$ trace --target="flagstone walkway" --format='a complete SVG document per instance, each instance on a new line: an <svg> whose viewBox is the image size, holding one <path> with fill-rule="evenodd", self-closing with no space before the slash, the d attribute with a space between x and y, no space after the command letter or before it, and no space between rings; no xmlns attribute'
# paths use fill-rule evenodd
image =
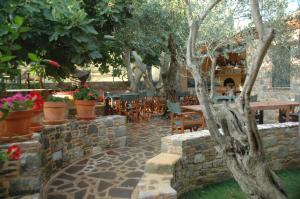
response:
<svg viewBox="0 0 300 199"><path fill-rule="evenodd" d="M110 149L75 163L67 167L56 175L49 183L46 192L48 199L104 199L119 199L130 198L132 192L144 172L145 161L160 153L160 147L161 143L160 138L170 134L170 129L168 125L168 120L164 120L155 118L150 121L132 124L128 124L128 134L126 147L120 148Z"/></svg>

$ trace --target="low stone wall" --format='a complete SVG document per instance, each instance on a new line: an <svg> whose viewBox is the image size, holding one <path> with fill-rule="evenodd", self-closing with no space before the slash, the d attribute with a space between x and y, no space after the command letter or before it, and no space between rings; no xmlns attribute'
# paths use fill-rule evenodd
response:
<svg viewBox="0 0 300 199"><path fill-rule="evenodd" d="M1 166L0 167L0 198L15 195L29 194L39 192L43 187L42 185L47 182L54 173L76 161L88 156L102 151L103 149L124 146L126 142L127 131L126 122L126 117L116 115L110 116L100 117L92 121L83 121L71 120L67 123L62 125L46 126L41 134L35 134L32 140L17 143L5 144L0 144L0 150L5 150L10 146L14 144L21 146L21 159L17 161L10 161Z"/></svg>
<svg viewBox="0 0 300 199"><path fill-rule="evenodd" d="M226 166L225 161L222 157L218 155L215 149L216 144L211 137L208 130L203 130L198 132L194 132L169 136L162 138L162 143L161 154L147 161L145 168L145 174L140 181L134 192L133 199L151 199L162 198L171 199L176 198L183 193L231 178L231 175ZM266 124L258 126L259 132L262 138L267 157L270 161L271 167L276 170L291 167L300 167L300 140L299 123L282 123L280 124ZM153 178L158 182L153 185ZM167 187L165 190L159 187ZM169 158L170 155L174 158Z"/></svg>
<svg viewBox="0 0 300 199"><path fill-rule="evenodd" d="M41 151L42 147L38 140L28 141L24 142L8 144L0 144L0 150L6 151L8 147L15 144L19 145L22 153L20 160L16 161L12 161L6 162L2 165L0 165L0 198L7 198L8 196L17 195L29 194L36 193L40 192L41 184L41 174L42 170L41 157Z"/></svg>
<svg viewBox="0 0 300 199"><path fill-rule="evenodd" d="M181 160L176 166L172 183L172 187L176 190L179 195L185 192L210 184L223 181L232 177L226 167L226 164L223 158L218 155L215 149L216 144L210 136L209 130L204 130L196 133L188 133L180 135L175 135L162 138L162 152L181 155ZM276 170L291 167L300 166L300 140L298 128L299 123L284 123L278 124L259 125L258 127L263 143L267 157L270 161L271 167Z"/></svg>

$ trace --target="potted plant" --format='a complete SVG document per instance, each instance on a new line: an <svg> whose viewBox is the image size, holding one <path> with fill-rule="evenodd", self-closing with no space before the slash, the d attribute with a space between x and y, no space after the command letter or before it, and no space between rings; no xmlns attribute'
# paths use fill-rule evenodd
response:
<svg viewBox="0 0 300 199"><path fill-rule="evenodd" d="M33 115L31 123L30 129L35 132L39 132L42 131L43 127L42 124L43 106L44 102L43 98L39 92L34 92L34 91L29 93L30 98L33 102Z"/></svg>
<svg viewBox="0 0 300 199"><path fill-rule="evenodd" d="M76 111L77 113L76 118L82 120L92 120L96 118L95 114L96 100L97 100L99 96L97 91L85 85L85 86L80 88L74 95L75 101Z"/></svg>
<svg viewBox="0 0 300 199"><path fill-rule="evenodd" d="M0 110L2 113L2 118L0 118L0 121L4 119L4 129L1 129L0 133L0 137L13 138L11 137L17 136L21 136L29 134L30 130L30 126L33 113L32 106L33 108L33 102L30 98L29 95L25 95L25 96L20 93L18 93L10 97L0 99Z"/></svg>
<svg viewBox="0 0 300 199"><path fill-rule="evenodd" d="M44 122L47 124L53 125L62 124L66 122L66 117L67 105L66 100L68 99L52 96L50 96L44 104Z"/></svg>

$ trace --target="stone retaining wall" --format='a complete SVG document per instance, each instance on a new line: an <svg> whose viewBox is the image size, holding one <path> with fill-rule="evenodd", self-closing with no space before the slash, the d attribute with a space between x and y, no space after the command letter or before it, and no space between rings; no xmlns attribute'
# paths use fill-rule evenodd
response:
<svg viewBox="0 0 300 199"><path fill-rule="evenodd" d="M21 194L19 195L35 193L40 192L42 167L41 162L41 150L42 146L36 139L31 141L21 142L16 144L20 146L22 154L20 160L16 161L12 161L6 162L2 165L0 165L0 198L7 198L8 196ZM0 150L5 150L10 146L14 144L14 143L10 144L0 144Z"/></svg>
<svg viewBox="0 0 300 199"><path fill-rule="evenodd" d="M181 155L181 160L175 166L174 177L172 181L172 187L176 190L179 195L185 192L210 184L223 181L232 177L226 167L224 159L218 155L215 149L216 144L212 139L208 130L204 130L196 133L189 133L178 135L169 136L162 139L162 152ZM277 170L292 167L300 166L300 140L298 123L285 123L281 124L258 125L259 130L267 156L273 169Z"/></svg>
<svg viewBox="0 0 300 199"><path fill-rule="evenodd" d="M215 149L216 144L212 139L208 130L203 130L198 132L194 132L169 136L162 138L162 143L161 154L147 161L145 168L145 174L139 182L132 196L133 199L155 199L159 198L172 199L176 198L183 193L231 178L231 174L226 167L224 159L218 155ZM259 132L262 138L267 157L270 161L272 168L276 170L291 167L300 167L300 140L299 123L282 123L280 124L266 124L258 126ZM154 184L153 178L156 179Z"/></svg>
<svg viewBox="0 0 300 199"><path fill-rule="evenodd" d="M21 147L21 159L17 161L10 161L1 166L0 167L0 198L15 195L29 194L39 192L43 188L42 186L54 173L76 161L95 153L101 152L103 149L124 146L126 142L127 131L126 122L126 117L115 115L113 116L100 117L92 121L83 121L71 120L67 123L62 125L49 126L45 126L44 130L39 134L34 134L33 139L29 141L7 144L0 144L0 150L5 150L11 145L16 144Z"/></svg>

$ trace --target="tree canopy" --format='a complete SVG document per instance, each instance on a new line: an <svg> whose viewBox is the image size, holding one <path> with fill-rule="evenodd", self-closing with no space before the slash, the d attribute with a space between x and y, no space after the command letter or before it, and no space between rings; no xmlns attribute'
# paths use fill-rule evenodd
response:
<svg viewBox="0 0 300 199"><path fill-rule="evenodd" d="M21 30L23 34L14 41L18 47L22 47L22 51L14 52L15 56L20 60L26 60L28 52L33 52L46 58L50 58L56 60L63 66L57 75L64 77L68 75L74 69L76 64L83 66L93 61L97 63L99 67L107 68L107 64L116 61L116 56L111 56L112 52L118 53L111 42L105 38L105 34L112 34L116 31L116 26L122 24L130 15L131 5L132 1L128 0L104 1L99 0L95 1L87 0L83 1L73 0L67 0L63 1L57 0L32 0L28 1L14 0L0 1L1 13L1 31L3 36L5 29L15 16L20 16L25 27L27 31Z"/></svg>

